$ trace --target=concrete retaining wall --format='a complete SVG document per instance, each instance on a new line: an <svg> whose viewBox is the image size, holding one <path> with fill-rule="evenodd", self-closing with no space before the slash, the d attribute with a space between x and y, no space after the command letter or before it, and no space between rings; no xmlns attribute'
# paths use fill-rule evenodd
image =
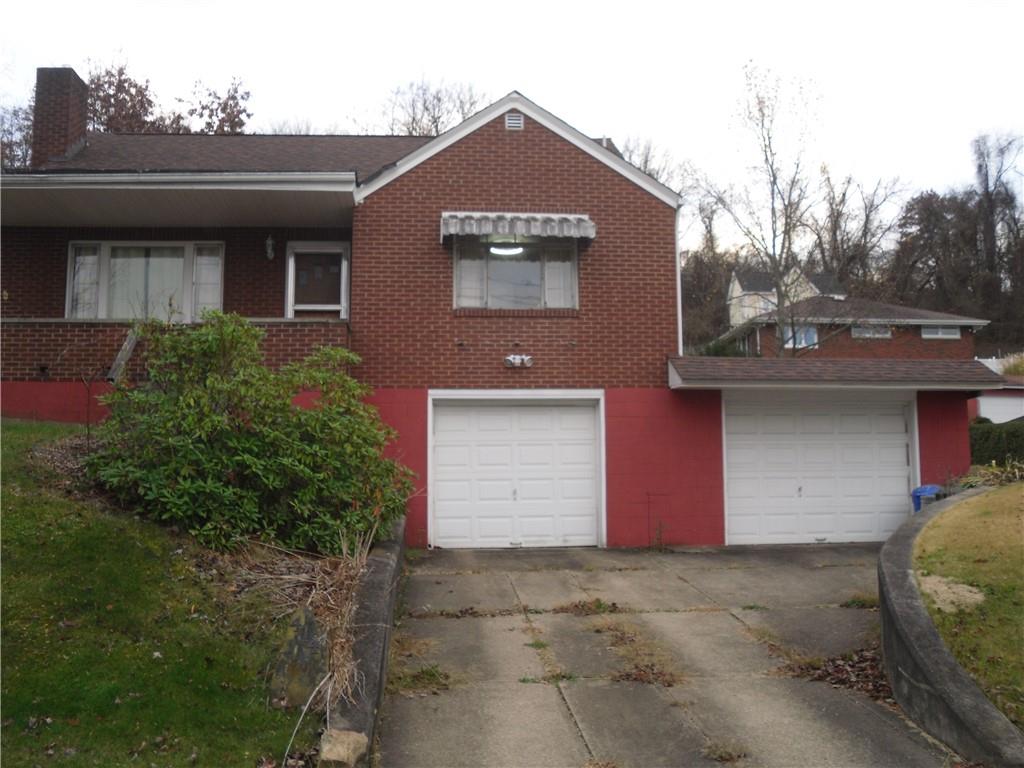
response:
<svg viewBox="0 0 1024 768"><path fill-rule="evenodd" d="M974 681L956 661L942 640L924 605L913 573L913 549L917 537L928 522L949 508L986 490L974 489L927 507L924 512L911 518L888 541L879 555L878 570L882 639L885 669L898 703L919 726L966 758L993 766L1024 766L1024 735L987 698Z"/></svg>

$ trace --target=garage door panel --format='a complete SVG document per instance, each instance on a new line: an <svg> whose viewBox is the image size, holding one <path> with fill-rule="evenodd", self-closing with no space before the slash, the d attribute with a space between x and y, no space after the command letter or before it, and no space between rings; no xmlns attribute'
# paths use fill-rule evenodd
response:
<svg viewBox="0 0 1024 768"><path fill-rule="evenodd" d="M434 407L434 429L431 542L441 547L486 547L596 545L598 536L597 408L593 406L483 403L457 404L437 403Z"/></svg>
<svg viewBox="0 0 1024 768"><path fill-rule="evenodd" d="M520 443L517 447L517 455L518 463L521 467L525 466L534 467L550 467L554 459L555 446L551 443L539 444L526 444Z"/></svg>
<svg viewBox="0 0 1024 768"><path fill-rule="evenodd" d="M728 393L725 401L726 525L728 544L830 541L870 541L883 539L905 519L909 511L910 476L908 423L903 402L873 398L858 402L850 394L838 394L833 403L821 392L808 399L749 393Z"/></svg>

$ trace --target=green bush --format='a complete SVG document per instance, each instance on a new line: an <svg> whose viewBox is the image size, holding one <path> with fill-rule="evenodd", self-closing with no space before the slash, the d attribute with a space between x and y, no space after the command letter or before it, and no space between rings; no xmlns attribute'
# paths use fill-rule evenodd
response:
<svg viewBox="0 0 1024 768"><path fill-rule="evenodd" d="M293 548L331 554L350 554L386 530L403 512L411 488L410 471L382 454L394 434L364 400L369 390L346 372L360 360L352 351L323 347L304 361L274 371L263 365L260 344L263 333L238 316L210 313L200 325L174 327L152 322L139 327L148 370L148 381L137 386L121 381L104 400L112 412L101 428L101 447L88 462L93 476L120 499L161 520L182 525L206 545L226 549L243 537L256 536ZM304 409L293 404L299 393L315 393L316 405Z"/></svg>
<svg viewBox="0 0 1024 768"><path fill-rule="evenodd" d="M1001 464L1014 459L1024 462L1024 422L1016 421L999 424L989 423L975 423L970 426L971 455L973 464L989 464L993 462Z"/></svg>

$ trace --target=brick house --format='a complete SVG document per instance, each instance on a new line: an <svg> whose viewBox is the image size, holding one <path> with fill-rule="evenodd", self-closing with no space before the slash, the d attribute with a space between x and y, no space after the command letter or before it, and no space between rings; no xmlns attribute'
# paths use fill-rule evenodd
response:
<svg viewBox="0 0 1024 768"><path fill-rule="evenodd" d="M853 369L822 358L816 370L777 369L773 360L744 360L740 374L698 368L716 359L682 357L676 193L626 163L607 140L591 139L515 92L438 137L310 136L165 136L91 134L84 131L85 84L69 69L40 69L32 172L4 175L2 187L2 402L4 415L77 421L97 412L92 400L129 334L129 317L145 314L190 323L208 306L242 314L266 329L265 354L275 364L300 357L319 344L347 345L363 358L356 375L375 388L373 402L399 434L393 452L416 473L420 493L410 501L407 535L411 545L454 547L691 544L880 540L908 514L910 486L944 480L968 468L966 398L972 391L999 385L999 377L969 359L876 361Z"/></svg>

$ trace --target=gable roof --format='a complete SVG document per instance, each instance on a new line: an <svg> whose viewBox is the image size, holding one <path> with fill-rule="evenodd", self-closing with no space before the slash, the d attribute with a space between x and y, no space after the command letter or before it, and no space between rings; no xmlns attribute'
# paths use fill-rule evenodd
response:
<svg viewBox="0 0 1024 768"><path fill-rule="evenodd" d="M68 159L49 161L38 170L45 173L188 172L226 172L255 173L278 172L355 172L358 179L365 179L430 141L430 137L405 136L305 135L270 135L248 134L224 135L192 134L122 134L90 132L83 148Z"/></svg>
<svg viewBox="0 0 1024 768"><path fill-rule="evenodd" d="M770 272L752 267L742 267L736 269L734 273L742 291L746 293L769 293L775 290L774 282ZM834 274L820 272L804 274L816 290L823 294L844 295L845 291Z"/></svg>
<svg viewBox="0 0 1024 768"><path fill-rule="evenodd" d="M518 92L514 91L503 98L486 107L456 126L431 140L426 144L396 161L393 166L382 171L379 175L356 190L355 198L358 202L506 112L515 111L524 114L589 155L627 178L669 206L676 208L680 200L679 194L623 159L613 144L609 147L606 142L589 138L567 123L537 105Z"/></svg>
<svg viewBox="0 0 1024 768"><path fill-rule="evenodd" d="M857 323L907 325L943 325L982 326L989 324L987 320L853 297L842 299L823 295L815 296L792 303L786 312L797 321L837 324ZM752 323L765 324L775 323L774 313L765 313L753 319Z"/></svg>

